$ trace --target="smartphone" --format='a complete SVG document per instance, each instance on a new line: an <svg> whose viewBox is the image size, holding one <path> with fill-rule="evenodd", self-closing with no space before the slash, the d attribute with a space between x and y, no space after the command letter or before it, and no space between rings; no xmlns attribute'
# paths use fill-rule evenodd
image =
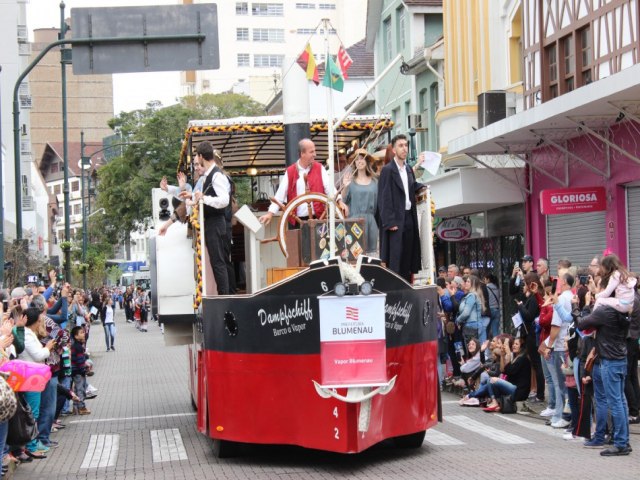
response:
<svg viewBox="0 0 640 480"><path fill-rule="evenodd" d="M9 308L9 301L7 300L3 300L2 303L3 308L3 312L8 312Z"/></svg>
<svg viewBox="0 0 640 480"><path fill-rule="evenodd" d="M588 275L580 275L579 277L579 281L580 285L588 285L588 281L589 279Z"/></svg>
<svg viewBox="0 0 640 480"><path fill-rule="evenodd" d="M514 265L515 268L520 268L519 263L519 261L516 261Z"/></svg>
<svg viewBox="0 0 640 480"><path fill-rule="evenodd" d="M556 293L557 285L557 278L556 278L552 280L551 293L551 294L555 294Z"/></svg>

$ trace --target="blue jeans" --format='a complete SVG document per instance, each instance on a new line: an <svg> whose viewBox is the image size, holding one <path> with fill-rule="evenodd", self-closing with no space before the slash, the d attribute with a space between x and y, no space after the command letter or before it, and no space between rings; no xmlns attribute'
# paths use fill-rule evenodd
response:
<svg viewBox="0 0 640 480"><path fill-rule="evenodd" d="M469 394L469 398L479 398L488 396L495 399L497 397L509 395L514 399L515 398L516 386L502 379L498 379L494 384L489 381L473 392Z"/></svg>
<svg viewBox="0 0 640 480"><path fill-rule="evenodd" d="M114 323L104 324L105 338L106 346L107 350L114 346L115 336L115 325Z"/></svg>
<svg viewBox="0 0 640 480"><path fill-rule="evenodd" d="M628 415L627 404L624 391L627 369L627 358L620 360L601 359L599 364L595 365L593 371L594 393L596 404L596 430L593 440L603 442L607 419L607 414L610 412L613 426L613 437L614 445L619 448L625 448L629 442Z"/></svg>
<svg viewBox="0 0 640 480"><path fill-rule="evenodd" d="M549 390L547 407L551 409L555 409L555 405L556 399L555 389L552 376L551 375L548 367L544 357L540 355L541 362L545 383Z"/></svg>
<svg viewBox="0 0 640 480"><path fill-rule="evenodd" d="M500 308L490 308L490 320L489 324L487 328L487 336L490 336L491 338L495 337L499 335L500 325Z"/></svg>
<svg viewBox="0 0 640 480"><path fill-rule="evenodd" d="M7 420L3 422L0 422L0 459L4 457L5 454L6 440L8 432L8 420Z"/></svg>
<svg viewBox="0 0 640 480"><path fill-rule="evenodd" d="M562 418L565 401L567 394L566 390L565 376L562 371L562 364L564 359L565 353L564 351L553 351L551 354L549 359L543 359L547 367L552 380L555 393L555 405L550 408L555 408L555 413L550 421L555 422L560 421Z"/></svg>
<svg viewBox="0 0 640 480"><path fill-rule="evenodd" d="M31 409L33 417L37 421L40 415L41 393L39 392L24 392L24 398L27 403ZM26 446L29 450L33 451L37 445L37 438L28 443Z"/></svg>
<svg viewBox="0 0 640 480"><path fill-rule="evenodd" d="M57 391L58 379L57 374L54 374L49 381L41 394L40 413L38 420L38 429L39 433L37 439L42 442L45 446L49 446L52 425L54 420L57 402Z"/></svg>

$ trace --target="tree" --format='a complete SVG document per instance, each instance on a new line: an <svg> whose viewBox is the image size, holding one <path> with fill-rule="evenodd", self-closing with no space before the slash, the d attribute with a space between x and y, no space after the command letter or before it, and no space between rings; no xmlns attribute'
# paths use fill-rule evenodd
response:
<svg viewBox="0 0 640 480"><path fill-rule="evenodd" d="M197 118L208 119L218 119L231 118L241 116L256 116L265 115L265 107L261 104L242 94L230 93L220 93L218 94L205 94L197 96L193 95L184 97L180 100L182 105L198 114Z"/></svg>
<svg viewBox="0 0 640 480"><path fill-rule="evenodd" d="M107 268L107 277L111 285L116 285L120 279L123 273L123 272L120 267L116 265L113 265Z"/></svg>
<svg viewBox="0 0 640 480"><path fill-rule="evenodd" d="M135 143L123 149L123 155L114 159L98 171L98 207L105 208L106 213L100 223L105 227L99 232L111 244L122 242L128 245L129 233L135 230L144 231L151 216L152 210L150 191L157 186L164 175L170 180L175 179L185 129L190 119L199 118L227 118L237 116L253 116L265 113L263 106L244 95L228 93L184 97L179 104L164 108L157 102L150 102L145 109L122 113L110 121L109 126L120 131L122 136Z"/></svg>

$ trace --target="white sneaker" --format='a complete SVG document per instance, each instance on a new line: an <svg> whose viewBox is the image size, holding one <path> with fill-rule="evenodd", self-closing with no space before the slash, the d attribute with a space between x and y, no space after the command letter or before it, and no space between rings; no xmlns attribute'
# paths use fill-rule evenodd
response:
<svg viewBox="0 0 640 480"><path fill-rule="evenodd" d="M540 415L540 416L547 417L551 417L555 415L555 409L547 408L541 412Z"/></svg>
<svg viewBox="0 0 640 480"><path fill-rule="evenodd" d="M568 426L570 422L566 421L568 420L561 419L560 420L556 422L552 422L551 425L554 428L564 428Z"/></svg>
<svg viewBox="0 0 640 480"><path fill-rule="evenodd" d="M98 389L92 385L88 383L85 392L88 393L97 393Z"/></svg>

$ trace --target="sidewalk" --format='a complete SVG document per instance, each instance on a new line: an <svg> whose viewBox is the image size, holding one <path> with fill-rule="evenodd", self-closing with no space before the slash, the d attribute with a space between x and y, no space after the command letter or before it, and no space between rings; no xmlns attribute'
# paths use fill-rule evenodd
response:
<svg viewBox="0 0 640 480"><path fill-rule="evenodd" d="M99 324L91 324L88 348L95 365L95 374L87 380L98 389L98 397L86 401L92 415L61 417L67 428L52 434L52 440L59 441L59 446L49 452L47 459L37 460L19 466L12 477L17 480L82 478L133 478L138 469L163 468L163 464L154 464L151 452L150 430L175 429L194 433L194 438L203 437L202 445L188 445L188 449L199 448L210 448L205 437L195 432L195 420L188 390L188 360L185 346L165 347L162 334L157 323L150 320L147 333L139 332L132 323L126 323L123 310L117 309L115 317L116 325L115 352L106 352L103 327ZM87 468L86 461L92 438L105 439L118 438L113 465L106 468ZM144 458L137 458L142 451Z"/></svg>

